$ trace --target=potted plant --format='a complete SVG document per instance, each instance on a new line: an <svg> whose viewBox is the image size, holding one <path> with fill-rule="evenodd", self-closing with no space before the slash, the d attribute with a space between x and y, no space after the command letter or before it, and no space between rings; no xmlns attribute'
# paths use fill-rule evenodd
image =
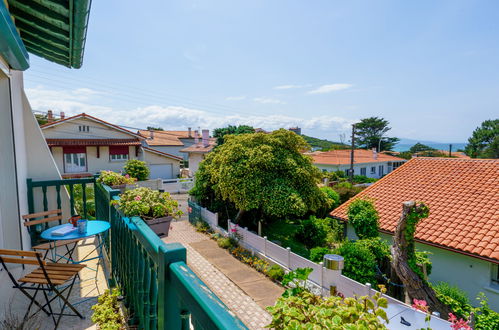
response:
<svg viewBox="0 0 499 330"><path fill-rule="evenodd" d="M101 171L99 178L98 177L97 182L107 185L114 189L118 189L122 192L124 192L126 185L135 183L136 179L127 174L125 175L111 171Z"/></svg>
<svg viewBox="0 0 499 330"><path fill-rule="evenodd" d="M126 216L140 216L151 229L159 236L167 236L169 231L170 224L173 218L178 218L183 214L178 208L178 202L167 192L162 193L158 191L143 187L128 190L121 194L119 200L113 201Z"/></svg>

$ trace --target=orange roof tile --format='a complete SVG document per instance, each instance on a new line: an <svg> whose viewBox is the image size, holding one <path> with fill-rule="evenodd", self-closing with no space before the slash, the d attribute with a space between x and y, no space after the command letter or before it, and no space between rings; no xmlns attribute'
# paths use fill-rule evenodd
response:
<svg viewBox="0 0 499 330"><path fill-rule="evenodd" d="M426 158L421 157L412 159L331 212L332 217L347 220L346 210L349 204L357 198L372 198L380 217L380 230L391 233L395 231L402 209L402 202L410 200L425 202L430 207L430 215L418 224L415 237L421 242L453 250L457 252L499 262L499 200L499 160L495 159Z"/></svg>
<svg viewBox="0 0 499 330"><path fill-rule="evenodd" d="M344 149L342 150L334 150L323 152L318 151L310 153L305 153L312 157L314 164L341 165L345 165L350 164L350 158L351 150ZM388 161L399 162L405 162L406 160L401 158L389 155L382 153L377 153L377 159L374 158L373 150L357 149L354 152L354 163L357 164L365 163L382 162Z"/></svg>
<svg viewBox="0 0 499 330"><path fill-rule="evenodd" d="M153 146L184 146L184 143L179 138L189 138L188 131L153 131L153 139L150 138L150 131L146 130L139 130L138 133L143 137L147 138L147 144Z"/></svg>
<svg viewBox="0 0 499 330"><path fill-rule="evenodd" d="M180 152L201 153L207 153L212 151L212 150L216 145L216 138L209 138L208 143L209 141L209 145L205 147L204 145L203 147L202 141L196 144L194 144L186 148L180 150Z"/></svg>

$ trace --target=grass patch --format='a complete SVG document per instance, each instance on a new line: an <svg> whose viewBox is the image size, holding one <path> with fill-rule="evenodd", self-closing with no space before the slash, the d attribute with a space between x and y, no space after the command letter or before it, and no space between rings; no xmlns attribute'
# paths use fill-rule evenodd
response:
<svg viewBox="0 0 499 330"><path fill-rule="evenodd" d="M267 237L268 240L273 241L278 241L283 248L291 247L291 251L306 258L310 257L309 256L309 251L305 245L295 239L295 235L298 229L300 221L298 220L279 220L268 225L264 226L263 235Z"/></svg>

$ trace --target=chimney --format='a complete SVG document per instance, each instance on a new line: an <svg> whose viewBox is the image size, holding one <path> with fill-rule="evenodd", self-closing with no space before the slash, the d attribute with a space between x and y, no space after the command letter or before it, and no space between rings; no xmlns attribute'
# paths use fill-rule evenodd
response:
<svg viewBox="0 0 499 330"><path fill-rule="evenodd" d="M373 159L377 160L378 156L378 154L376 150L376 148L372 148L373 155Z"/></svg>
<svg viewBox="0 0 499 330"><path fill-rule="evenodd" d="M149 137L150 139L154 139L154 131L155 130L151 129L149 131Z"/></svg>
<svg viewBox="0 0 499 330"><path fill-rule="evenodd" d="M198 132L196 129L194 132L194 143L197 145L199 142L199 137Z"/></svg>
<svg viewBox="0 0 499 330"><path fill-rule="evenodd" d="M47 117L48 123L50 123L54 121L53 112L52 110L48 110L47 113Z"/></svg>
<svg viewBox="0 0 499 330"><path fill-rule="evenodd" d="M62 110L60 113L60 118L61 120L65 119L65 114Z"/></svg>
<svg viewBox="0 0 499 330"><path fill-rule="evenodd" d="M207 129L203 129L202 132L202 141L203 147L208 147L209 145L209 130Z"/></svg>
<svg viewBox="0 0 499 330"><path fill-rule="evenodd" d="M191 138L192 136L192 131L191 127L188 127L188 137Z"/></svg>

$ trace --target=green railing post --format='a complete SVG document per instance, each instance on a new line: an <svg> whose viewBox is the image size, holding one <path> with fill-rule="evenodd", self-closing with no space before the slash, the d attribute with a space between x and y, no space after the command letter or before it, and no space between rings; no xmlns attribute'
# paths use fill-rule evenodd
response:
<svg viewBox="0 0 499 330"><path fill-rule="evenodd" d="M33 180L29 178L28 180L27 178L27 191L28 197L27 195L28 201L28 212L31 213L29 214L34 213L34 199L32 182Z"/></svg>

